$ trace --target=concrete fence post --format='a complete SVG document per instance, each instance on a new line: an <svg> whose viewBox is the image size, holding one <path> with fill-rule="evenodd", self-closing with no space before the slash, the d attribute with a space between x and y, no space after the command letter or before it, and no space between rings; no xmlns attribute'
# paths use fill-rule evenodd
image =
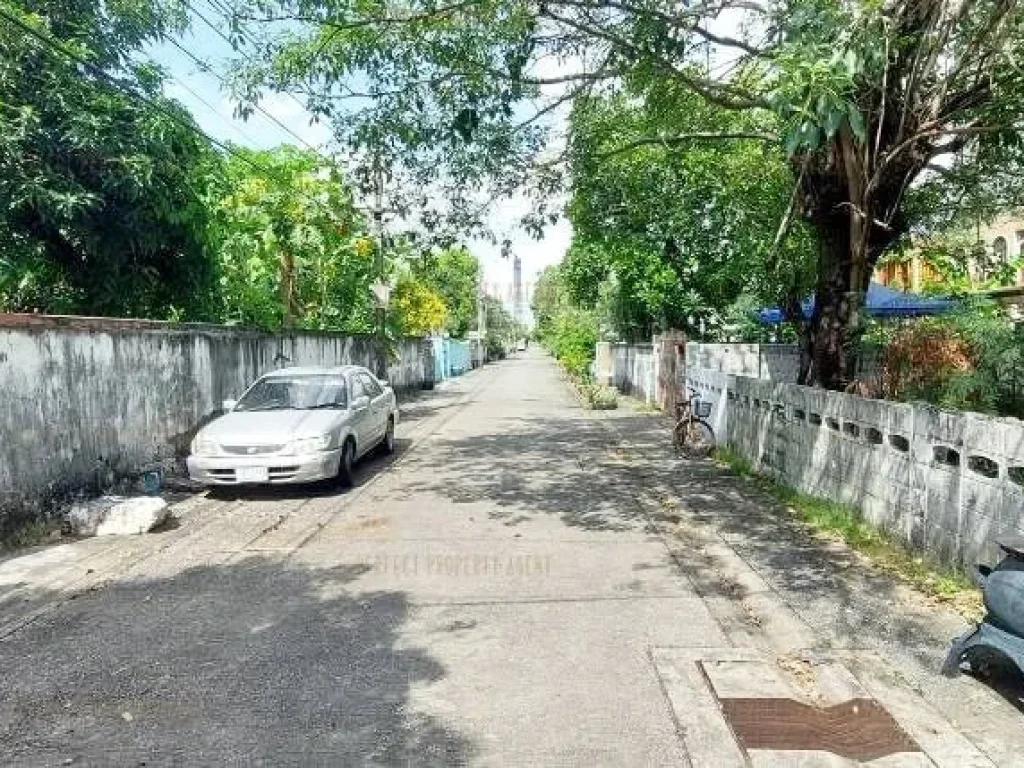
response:
<svg viewBox="0 0 1024 768"><path fill-rule="evenodd" d="M610 342L598 342L596 346L594 369L595 380L599 384L606 386L611 386L614 382L615 377L614 372L612 352L612 346Z"/></svg>

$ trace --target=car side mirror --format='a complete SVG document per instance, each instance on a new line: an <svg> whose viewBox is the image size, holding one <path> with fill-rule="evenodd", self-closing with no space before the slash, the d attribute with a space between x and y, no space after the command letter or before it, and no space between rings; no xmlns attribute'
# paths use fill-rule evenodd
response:
<svg viewBox="0 0 1024 768"><path fill-rule="evenodd" d="M238 401L234 399L226 399L222 401L222 408L225 412L229 412L233 410L236 406Z"/></svg>
<svg viewBox="0 0 1024 768"><path fill-rule="evenodd" d="M356 411L364 410L369 407L370 403L370 398L364 395L359 397L355 398L352 405L352 409Z"/></svg>

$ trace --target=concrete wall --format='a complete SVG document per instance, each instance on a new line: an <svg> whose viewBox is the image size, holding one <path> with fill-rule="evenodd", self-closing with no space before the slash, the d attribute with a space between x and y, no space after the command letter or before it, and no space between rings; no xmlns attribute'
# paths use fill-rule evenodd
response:
<svg viewBox="0 0 1024 768"><path fill-rule="evenodd" d="M727 343L711 344L690 342L686 347L686 361L688 366L702 369L775 381L796 382L799 371L799 351L795 344L763 344Z"/></svg>
<svg viewBox="0 0 1024 768"><path fill-rule="evenodd" d="M774 381L793 383L797 382L799 371L799 350L796 344L719 343L709 344L692 342L686 345L686 363L689 367ZM878 376L877 353L875 349L866 348L862 352L859 362L858 379L874 384Z"/></svg>
<svg viewBox="0 0 1024 768"><path fill-rule="evenodd" d="M612 344L610 352L611 356L611 383L623 393L642 399L651 404L656 403L657 387L656 357L653 344Z"/></svg>
<svg viewBox="0 0 1024 768"><path fill-rule="evenodd" d="M222 400L240 394L258 375L285 365L333 365L355 363L375 371L380 349L372 339L325 333L292 333L268 334L217 326L173 325L145 321L0 315L0 529L46 514L53 501L80 489L99 486L138 471L147 464L184 453L197 427L217 414ZM428 342L407 339L398 343L398 359L388 364L388 379L397 390L419 388L433 379L433 362Z"/></svg>
<svg viewBox="0 0 1024 768"><path fill-rule="evenodd" d="M714 431L719 444L727 444L729 429L729 413L727 393L731 376L722 372L690 367L686 371L685 382L687 387L697 391L699 399L703 402L711 403L712 407L711 413L706 419Z"/></svg>
<svg viewBox="0 0 1024 768"><path fill-rule="evenodd" d="M959 412L946 412L925 406L886 402L788 384L690 369L686 377L715 407L717 437L760 470L803 492L857 506L867 520L919 551L926 552L944 564L958 568L997 560L996 538L1024 535L1024 422Z"/></svg>
<svg viewBox="0 0 1024 768"><path fill-rule="evenodd" d="M461 375L473 367L472 358L471 342L467 341L440 337L434 337L430 340L434 358L434 380L438 382Z"/></svg>

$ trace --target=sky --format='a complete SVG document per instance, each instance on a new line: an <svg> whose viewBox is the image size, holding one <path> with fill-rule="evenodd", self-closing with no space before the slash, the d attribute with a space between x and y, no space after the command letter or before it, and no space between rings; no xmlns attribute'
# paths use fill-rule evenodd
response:
<svg viewBox="0 0 1024 768"><path fill-rule="evenodd" d="M147 53L166 69L168 79L164 88L166 95L179 101L188 108L201 128L212 138L255 148L270 148L286 142L300 146L303 142L327 153L333 152L330 126L313 122L299 100L286 94L271 94L261 102L262 109L286 127L286 131L258 111L245 120L234 118L234 107L219 76L227 70L229 61L238 56L227 42L201 20L195 17L192 29L174 43L166 42L151 47ZM485 282L492 285L512 284L512 260L500 258L501 242L507 238L512 244L511 253L521 258L524 283L531 283L544 267L560 261L571 240L571 226L564 219L547 229L543 240L537 241L518 226L518 220L529 211L529 203L524 197L496 202L488 217L488 224L498 243L472 239L468 245L484 266ZM227 32L226 20L208 2L195 1L194 6L207 20ZM207 72L189 54L209 67Z"/></svg>

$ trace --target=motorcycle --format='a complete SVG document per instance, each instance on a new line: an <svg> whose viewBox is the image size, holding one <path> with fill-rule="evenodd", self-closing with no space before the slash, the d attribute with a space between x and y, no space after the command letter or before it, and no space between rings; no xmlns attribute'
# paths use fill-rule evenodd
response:
<svg viewBox="0 0 1024 768"><path fill-rule="evenodd" d="M1004 556L995 567L977 565L975 577L982 590L987 613L982 621L971 630L955 640L943 666L942 673L951 677L960 673L963 664L968 664L972 672L984 672L996 663L1008 661L1024 676L1024 539L997 542Z"/></svg>

